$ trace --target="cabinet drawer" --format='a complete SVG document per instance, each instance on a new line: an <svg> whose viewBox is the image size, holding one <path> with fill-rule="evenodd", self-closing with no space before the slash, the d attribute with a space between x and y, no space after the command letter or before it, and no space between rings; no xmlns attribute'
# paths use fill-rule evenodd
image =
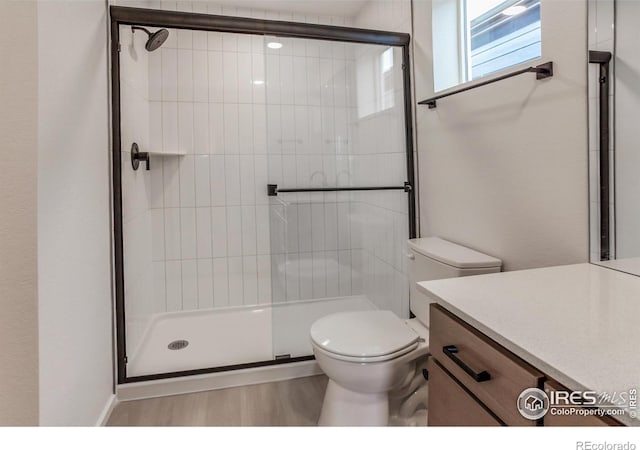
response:
<svg viewBox="0 0 640 450"><path fill-rule="evenodd" d="M598 426L622 426L622 424L610 417L602 417L576 414L570 415L558 415L554 414L550 411L544 416L544 426L587 426L591 427ZM558 391L570 391L565 387L551 379L545 383L544 388L545 392ZM579 407L575 407L579 410L586 408Z"/></svg>
<svg viewBox="0 0 640 450"><path fill-rule="evenodd" d="M432 304L430 318L430 349L433 357L487 407L507 425L534 426L536 422L524 418L517 410L517 400L522 391L527 388L542 386L544 375L528 364L491 340L437 304Z"/></svg>
<svg viewBox="0 0 640 450"><path fill-rule="evenodd" d="M503 425L486 408L469 394L463 387L441 368L439 364L431 358L429 362L429 381L428 420L428 426L496 426Z"/></svg>

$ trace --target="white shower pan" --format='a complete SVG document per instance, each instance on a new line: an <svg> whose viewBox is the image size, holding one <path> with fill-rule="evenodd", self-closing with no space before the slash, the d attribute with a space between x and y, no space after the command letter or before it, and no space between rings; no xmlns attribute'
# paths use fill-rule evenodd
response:
<svg viewBox="0 0 640 450"><path fill-rule="evenodd" d="M127 376L132 377L236 365L273 360L276 356L285 355L292 357L309 356L313 354L309 338L309 330L313 322L323 316L337 312L376 309L375 305L364 295L351 296L285 303L157 314L152 318L136 352L128 358ZM175 351L168 346L177 341L185 341L189 344Z"/></svg>

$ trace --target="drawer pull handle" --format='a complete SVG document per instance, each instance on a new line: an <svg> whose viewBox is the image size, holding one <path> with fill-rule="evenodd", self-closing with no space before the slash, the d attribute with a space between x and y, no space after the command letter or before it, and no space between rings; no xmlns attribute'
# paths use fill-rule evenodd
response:
<svg viewBox="0 0 640 450"><path fill-rule="evenodd" d="M459 352L455 345L447 345L442 348L443 353L453 361L457 365L469 375L477 382L482 382L490 380L491 378L490 374L486 371L482 371L478 373L474 371L455 354Z"/></svg>

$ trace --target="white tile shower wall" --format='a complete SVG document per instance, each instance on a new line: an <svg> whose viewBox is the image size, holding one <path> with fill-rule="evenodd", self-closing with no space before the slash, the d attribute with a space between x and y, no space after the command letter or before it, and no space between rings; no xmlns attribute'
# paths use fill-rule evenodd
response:
<svg viewBox="0 0 640 450"><path fill-rule="evenodd" d="M154 288L153 298L142 301L159 311L217 307L365 293L381 308L392 309L404 317L409 312L404 243L408 234L406 193L281 195L273 207L265 195L266 183L305 186L399 184L406 180L401 92L396 85L396 108L359 120L355 84L356 51L350 46L307 40L283 40L283 49L264 54L264 38L175 30L160 51L149 54L149 148L155 151L186 151L187 157L164 157L152 165L149 196L153 259L151 276ZM238 9L209 2L144 2L134 5L127 5L350 26L351 19L296 15ZM407 32L411 17L406 2L371 2L356 19L358 26L389 29L385 5L393 3L393 30ZM141 288L137 296L150 292Z"/></svg>
<svg viewBox="0 0 640 450"><path fill-rule="evenodd" d="M376 219L375 210L366 210L352 195L318 194L283 196L270 205L265 184L314 186L381 182L388 167L404 167L404 141L400 139L395 161L374 145L359 154L354 149L355 131L354 57L345 44L282 39L283 49L265 54L263 37L172 30L172 36L159 51L149 54L150 137L158 151L186 151L185 157L166 157L151 167L152 230L156 299L163 296L167 311L251 304L363 293L364 264L381 252L353 246L363 240L352 240L353 218L358 208ZM205 11L211 13L348 25L344 18L306 17L242 10L210 3ZM204 12L203 3L162 3L162 8ZM373 281L384 266L368 264L367 280ZM369 134L386 121L381 116L377 124L369 123ZM391 231L401 219L385 218ZM401 209L406 207L405 194L397 194ZM392 275L392 287L401 276ZM389 216L389 210L381 207L378 211ZM371 293L379 291L372 283ZM391 292L383 298L395 298ZM165 284L160 275L165 270ZM405 181L402 175L395 182Z"/></svg>
<svg viewBox="0 0 640 450"><path fill-rule="evenodd" d="M589 70L589 160L590 207L590 257L592 261L600 261L600 231L599 226L600 218L599 175L599 149L599 93L598 89L599 65L590 63ZM589 0L588 19L588 32L589 50L608 51L614 53L615 6L613 0ZM615 219L614 189L611 189L611 198L609 203L611 218L611 249L615 249L616 228ZM611 186L615 186L615 170L614 163L615 133L610 133L610 140L609 157L611 170L610 174ZM615 81L611 83L609 95L611 128L613 131L615 112L614 93ZM615 80L615 58L610 66L610 80ZM610 256L615 257L614 252Z"/></svg>
<svg viewBox="0 0 640 450"><path fill-rule="evenodd" d="M269 182L285 187L334 186L338 183L336 171L336 159L340 151L348 153L350 104L347 92L350 87L353 58L346 49L346 44L308 40L280 39L283 46L280 50L267 49L265 60L267 81L267 145ZM340 204L335 194L282 194L271 202L270 223L272 261L273 301L280 302L339 296L342 281L343 296L361 292L351 287L352 269L351 262L350 230L348 226L349 196L345 196ZM343 270L339 271L338 249L343 255ZM342 211L342 219L338 220L338 210Z"/></svg>

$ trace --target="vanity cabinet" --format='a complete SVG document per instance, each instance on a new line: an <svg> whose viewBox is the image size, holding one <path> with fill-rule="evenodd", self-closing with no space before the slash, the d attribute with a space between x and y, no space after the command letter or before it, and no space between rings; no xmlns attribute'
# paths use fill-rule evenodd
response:
<svg viewBox="0 0 640 450"><path fill-rule="evenodd" d="M432 304L430 311L430 345L432 357L430 367L438 375L438 367L445 369L450 378L464 388L468 397L478 402L499 420L503 424L521 426L535 426L537 422L526 419L520 415L516 407L518 397L524 389L541 385L545 376L521 359L506 350L437 304ZM438 411L431 410L432 402L437 409L438 402L447 400L438 398L447 394L430 386L429 417L430 424L436 424ZM447 421L441 425L460 425L456 414L449 413ZM464 406L459 407L461 415Z"/></svg>
<svg viewBox="0 0 640 450"><path fill-rule="evenodd" d="M429 363L430 384L428 425L433 426L494 426L499 425L522 426L538 426L543 425L570 426L584 425L589 426L618 424L614 419L591 416L552 416L548 414L544 419L528 420L520 414L517 407L518 398L525 388L566 389L520 358L507 350L438 304L430 304L430 339L431 357Z"/></svg>

